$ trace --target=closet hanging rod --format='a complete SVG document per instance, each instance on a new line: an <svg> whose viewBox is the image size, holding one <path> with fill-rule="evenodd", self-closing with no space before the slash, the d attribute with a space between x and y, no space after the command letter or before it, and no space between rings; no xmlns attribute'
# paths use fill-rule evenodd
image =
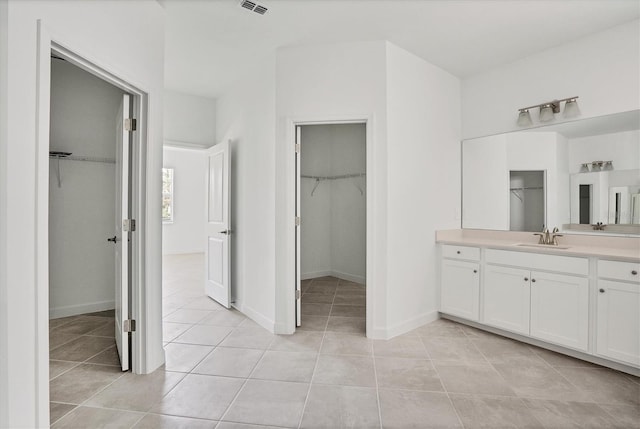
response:
<svg viewBox="0 0 640 429"><path fill-rule="evenodd" d="M540 186L541 187L526 187L510 188L511 191L528 190L542 190L545 188Z"/></svg>
<svg viewBox="0 0 640 429"><path fill-rule="evenodd" d="M323 181L324 180L332 180L350 178L365 177L367 173L357 173L353 174L348 174L332 176L319 176L305 175L301 175L301 178L305 178Z"/></svg>
<svg viewBox="0 0 640 429"><path fill-rule="evenodd" d="M52 159L75 161L79 161L92 162L102 163L115 164L115 159L105 158L100 157L78 156L70 155L66 156L55 153L50 153L49 157Z"/></svg>

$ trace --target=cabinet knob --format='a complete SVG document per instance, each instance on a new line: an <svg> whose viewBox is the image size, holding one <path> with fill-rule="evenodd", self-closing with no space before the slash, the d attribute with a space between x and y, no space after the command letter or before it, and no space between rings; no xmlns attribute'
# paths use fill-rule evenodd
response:
<svg viewBox="0 0 640 429"><path fill-rule="evenodd" d="M524 279L525 282L528 282L529 280L528 276L527 278L526 276Z"/></svg>
<svg viewBox="0 0 640 429"><path fill-rule="evenodd" d="M605 293L605 289L601 288L599 290L600 293Z"/></svg>
<svg viewBox="0 0 640 429"><path fill-rule="evenodd" d="M531 281L532 282L536 282L536 279L532 278Z"/></svg>
<svg viewBox="0 0 640 429"><path fill-rule="evenodd" d="M461 251L456 251L457 254L461 254Z"/></svg>
<svg viewBox="0 0 640 429"><path fill-rule="evenodd" d="M632 275L636 275L639 273L635 270L632 270L631 273Z"/></svg>
<svg viewBox="0 0 640 429"><path fill-rule="evenodd" d="M477 273L477 270L475 269L474 268L473 273Z"/></svg>

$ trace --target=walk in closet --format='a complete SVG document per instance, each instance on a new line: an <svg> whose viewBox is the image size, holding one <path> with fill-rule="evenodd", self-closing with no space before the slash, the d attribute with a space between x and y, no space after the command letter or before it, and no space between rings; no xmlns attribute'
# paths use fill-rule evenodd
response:
<svg viewBox="0 0 640 429"><path fill-rule="evenodd" d="M114 305L114 279L115 275L114 244L106 240L114 236L115 214L115 198L116 118L123 95L123 91L63 59L52 57L51 81L49 215L49 294L50 318L56 318L113 309Z"/></svg>
<svg viewBox="0 0 640 429"><path fill-rule="evenodd" d="M366 262L366 124L330 124L302 126L300 132L301 151L300 166L300 205L301 223L300 264L302 284L302 326L308 329L310 324L325 325L327 331L342 331L364 333L366 312L365 306Z"/></svg>

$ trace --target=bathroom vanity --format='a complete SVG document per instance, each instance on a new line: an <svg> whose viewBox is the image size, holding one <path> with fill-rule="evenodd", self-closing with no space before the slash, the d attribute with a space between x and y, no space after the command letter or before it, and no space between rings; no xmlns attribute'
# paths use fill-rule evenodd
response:
<svg viewBox="0 0 640 429"><path fill-rule="evenodd" d="M473 230L437 231L436 239L440 253L440 313L445 317L563 353L638 375L640 374L640 238L579 236L564 237L563 246L537 245L534 237L529 233Z"/></svg>
<svg viewBox="0 0 640 429"><path fill-rule="evenodd" d="M640 111L631 112L554 124L462 141L462 230L437 231L440 281L440 315L516 339L631 373L640 376ZM561 230L558 245L541 244L533 233L558 226Z"/></svg>

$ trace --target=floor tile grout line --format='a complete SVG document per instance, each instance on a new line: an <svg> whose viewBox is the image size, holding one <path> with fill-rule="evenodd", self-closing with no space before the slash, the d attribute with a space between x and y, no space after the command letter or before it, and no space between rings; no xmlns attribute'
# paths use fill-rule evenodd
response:
<svg viewBox="0 0 640 429"><path fill-rule="evenodd" d="M461 427L464 428L466 427L458 410L455 405L445 384L436 366L433 362L432 357L422 339L420 336L420 343L422 344L426 354L429 359L429 361L435 372L446 396L450 404L454 411L459 422Z"/></svg>
<svg viewBox="0 0 640 429"><path fill-rule="evenodd" d="M225 410L222 414L216 426L217 428L226 416L247 384L257 367L264 357L269 346L262 351L261 357L257 360L252 369L244 380L244 381L234 396L227 406Z"/></svg>
<svg viewBox="0 0 640 429"><path fill-rule="evenodd" d="M75 364L75 365L67 369L61 373L54 377L49 379L49 384L54 380L63 375L82 364L82 362L64 361L65 362L70 362ZM49 364L49 368L51 364L51 362L50 361ZM55 402L57 401L52 401Z"/></svg>
<svg viewBox="0 0 640 429"><path fill-rule="evenodd" d="M383 429L382 416L382 412L380 396L380 391L378 377L377 369L375 352L375 348L372 341L371 350L372 354L371 355L373 363L374 372L374 376L376 388L376 398L377 402L378 412L379 427Z"/></svg>
<svg viewBox="0 0 640 429"><path fill-rule="evenodd" d="M309 399L311 389L313 385L313 380L316 374L316 371L320 360L321 352L324 342L326 335L326 328L322 336L319 347L317 351L316 359L310 380L309 381L309 385L305 399L302 409L297 427L300 429L303 421L304 415ZM328 319L327 322L328 325Z"/></svg>
<svg viewBox="0 0 640 429"><path fill-rule="evenodd" d="M90 396L77 406L85 406L87 403L89 401L104 391L109 387L126 375L129 372L123 372L111 382Z"/></svg>

